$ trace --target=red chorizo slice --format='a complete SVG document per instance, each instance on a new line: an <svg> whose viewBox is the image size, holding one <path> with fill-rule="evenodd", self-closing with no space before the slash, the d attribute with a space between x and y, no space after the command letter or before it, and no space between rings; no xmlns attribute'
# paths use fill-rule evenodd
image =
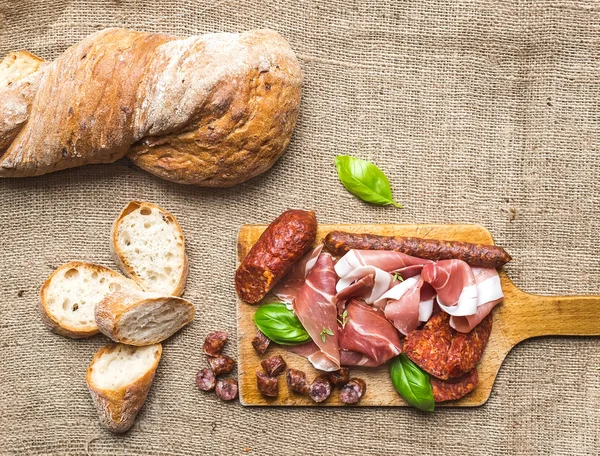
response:
<svg viewBox="0 0 600 456"><path fill-rule="evenodd" d="M222 351L226 343L227 339L227 333L220 331L214 331L209 333L206 337L203 348L205 353L210 356L215 356L219 355Z"/></svg>
<svg viewBox="0 0 600 456"><path fill-rule="evenodd" d="M444 380L458 377L468 372L476 366L479 361L488 342L492 327L492 316L489 315L469 333L459 333L449 326L449 314L441 312L430 319L422 330L414 330L406 337L403 350L409 358L425 371L438 378Z"/></svg>
<svg viewBox="0 0 600 456"><path fill-rule="evenodd" d="M267 375L264 371L257 371L256 373L258 390L265 396L270 397L278 397L278 378Z"/></svg>
<svg viewBox="0 0 600 456"><path fill-rule="evenodd" d="M226 378L224 379L219 379L216 384L215 391L216 395L221 399L225 401L230 401L236 399L238 395L238 385L237 381L231 378Z"/></svg>
<svg viewBox="0 0 600 456"><path fill-rule="evenodd" d="M259 302L310 248L316 239L317 221L314 212L299 210L288 210L282 214L269 225L244 259L236 272L235 283L238 295L243 301L253 304Z"/></svg>
<svg viewBox="0 0 600 456"><path fill-rule="evenodd" d="M290 368L286 370L286 380L288 388L291 391L300 394L306 394L308 391L308 387L306 378L306 374L302 371L295 369Z"/></svg>
<svg viewBox="0 0 600 456"><path fill-rule="evenodd" d="M328 377L330 381L333 385L342 388L349 380L349 369L344 367L343 367L337 371L331 372L328 373Z"/></svg>
<svg viewBox="0 0 600 456"><path fill-rule="evenodd" d="M327 376L328 375L322 375L315 378L315 379L311 384L308 391L309 397L315 402L320 403L326 400L330 395L332 391L332 385Z"/></svg>
<svg viewBox="0 0 600 456"><path fill-rule="evenodd" d="M252 342L253 347L259 355L263 355L267 350L269 346L271 341L267 337L267 336L258 329L257 333L253 339Z"/></svg>
<svg viewBox="0 0 600 456"><path fill-rule="evenodd" d="M340 399L343 403L350 404L355 404L362 398L366 391L366 383L363 379L357 378L353 378L344 385L340 391Z"/></svg>
<svg viewBox="0 0 600 456"><path fill-rule="evenodd" d="M234 368L235 362L233 359L226 355L220 355L216 356L209 356L208 361L215 375L219 375L229 373Z"/></svg>
<svg viewBox="0 0 600 456"><path fill-rule="evenodd" d="M211 369L203 368L196 374L196 383L198 388L203 391L211 391L215 388L216 382L216 378L214 373Z"/></svg>
<svg viewBox="0 0 600 456"><path fill-rule="evenodd" d="M333 255L342 256L351 249L364 250L389 250L401 252L411 256L435 261L447 259L460 259L472 266L491 268L498 268L509 262L512 258L505 250L497 246L455 241L447 241L412 237L390 236L350 233L338 231L329 232L324 241L325 246Z"/></svg>
<svg viewBox="0 0 600 456"><path fill-rule="evenodd" d="M462 376L446 380L441 380L434 377L430 377L430 382L432 387L434 399L437 402L442 402L460 399L474 389L478 382L478 374L477 369L473 369Z"/></svg>
<svg viewBox="0 0 600 456"><path fill-rule="evenodd" d="M287 366L285 360L279 355L277 355L266 359L261 362L261 365L265 371L269 376L275 377L281 374L285 370Z"/></svg>

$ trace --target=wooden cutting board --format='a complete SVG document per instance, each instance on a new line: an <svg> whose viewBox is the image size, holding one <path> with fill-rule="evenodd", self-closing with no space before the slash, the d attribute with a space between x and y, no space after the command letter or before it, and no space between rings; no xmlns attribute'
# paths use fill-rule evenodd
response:
<svg viewBox="0 0 600 456"><path fill-rule="evenodd" d="M478 368L479 382L475 390L460 400L436 405L469 407L482 405L489 398L496 376L505 357L516 344L528 338L547 335L600 336L600 296L542 296L525 293L515 286L502 271L500 275L505 301L494 309L492 333ZM237 316L239 391L241 404L251 406L345 406L340 401L336 389L325 403L317 404L306 396L300 396L289 392L285 383L285 375L280 376L279 398L264 398L256 387L256 371L261 369L260 362L263 358L254 351L251 342L256 333L253 316L259 305L250 305L238 299ZM489 244L493 244L492 234L480 225L319 225L317 237L318 243L329 231L338 230L350 232L408 236ZM404 406L408 405L393 388L388 374L388 364L375 368L351 368L351 376L363 378L367 384L367 391L357 406ZM243 225L238 234L238 266L267 225ZM270 347L265 356L282 355L290 367L304 370L310 383L318 373L306 359L279 348Z"/></svg>

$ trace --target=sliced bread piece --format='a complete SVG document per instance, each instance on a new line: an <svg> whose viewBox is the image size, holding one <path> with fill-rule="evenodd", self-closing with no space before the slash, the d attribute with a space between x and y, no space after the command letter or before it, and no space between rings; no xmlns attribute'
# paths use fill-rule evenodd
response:
<svg viewBox="0 0 600 456"><path fill-rule="evenodd" d="M44 322L56 333L73 338L89 337L99 332L94 315L96 305L106 296L114 292L122 290L142 290L137 283L106 267L86 262L74 261L61 266L54 271L42 286L40 294L41 300L40 308Z"/></svg>
<svg viewBox="0 0 600 456"><path fill-rule="evenodd" d="M136 347L120 344L108 344L101 348L93 358L87 370L86 380L95 405L98 411L101 423L112 432L120 433L128 430L133 424L138 413L146 399L162 354L162 346L158 344L142 347Z"/></svg>
<svg viewBox="0 0 600 456"><path fill-rule="evenodd" d="M154 293L144 292L117 292L106 296L95 308L95 319L100 331L114 341L136 346L143 346L159 343L166 339L193 320L195 313L194 305L189 301L179 297L171 296L162 296Z"/></svg>
<svg viewBox="0 0 600 456"><path fill-rule="evenodd" d="M183 231L174 216L160 207L150 203L137 201L131 201L122 211L113 225L111 246L117 263L124 273L139 283L144 290L159 293L165 296L179 296L183 293L188 273L188 262L185 250L185 244Z"/></svg>

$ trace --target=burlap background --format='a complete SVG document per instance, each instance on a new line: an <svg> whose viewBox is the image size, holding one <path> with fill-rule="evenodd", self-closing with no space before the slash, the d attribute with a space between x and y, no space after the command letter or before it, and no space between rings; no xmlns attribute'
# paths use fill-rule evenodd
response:
<svg viewBox="0 0 600 456"><path fill-rule="evenodd" d="M428 416L409 409L251 409L223 403L194 389L194 373L204 362L200 349L203 336L211 329L224 329L235 335L235 295L232 283L236 234L241 223L269 221L289 206L316 209L320 222L476 222L486 225L515 258L507 272L520 287L531 292L554 294L599 294L600 165L598 161L600 122L600 3L589 1L406 1L390 2L341 0L280 2L276 1L74 1L0 0L0 53L23 48L50 59L90 32L112 25L184 35L270 27L287 37L301 59L305 80L301 115L291 147L270 172L230 190L214 190L186 187L159 180L123 161L111 165L80 168L39 178L0 181L0 225L2 252L0 258L0 451L12 454L244 454L335 454L597 454L600 450L600 340L591 338L545 338L522 343L507 357L488 404L476 409L444 409ZM156 202L175 213L186 232L191 271L186 294L198 307L197 321L169 341L148 401L131 433L119 438L101 429L84 381L85 367L104 338L74 341L50 334L36 312L38 288L56 265L76 258L115 267L109 255L109 226L124 203L135 198ZM368 206L348 195L337 181L332 158L341 153L372 159L390 176L396 198L407 206L404 210Z"/></svg>

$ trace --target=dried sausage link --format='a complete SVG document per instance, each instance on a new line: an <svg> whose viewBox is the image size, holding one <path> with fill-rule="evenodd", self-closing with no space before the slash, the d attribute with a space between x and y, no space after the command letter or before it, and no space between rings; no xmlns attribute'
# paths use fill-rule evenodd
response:
<svg viewBox="0 0 600 456"><path fill-rule="evenodd" d="M447 241L423 238L350 233L339 231L334 231L327 234L324 240L325 247L334 255L341 256L352 249L363 250L388 250L401 252L416 257L435 261L449 259L460 259L472 266L491 268L498 268L509 262L512 258L505 250L497 246L455 241Z"/></svg>
<svg viewBox="0 0 600 456"><path fill-rule="evenodd" d="M268 226L244 259L236 272L235 283L238 295L243 301L253 304L259 302L308 250L316 239L317 221L314 212L299 210L288 210L282 214Z"/></svg>

